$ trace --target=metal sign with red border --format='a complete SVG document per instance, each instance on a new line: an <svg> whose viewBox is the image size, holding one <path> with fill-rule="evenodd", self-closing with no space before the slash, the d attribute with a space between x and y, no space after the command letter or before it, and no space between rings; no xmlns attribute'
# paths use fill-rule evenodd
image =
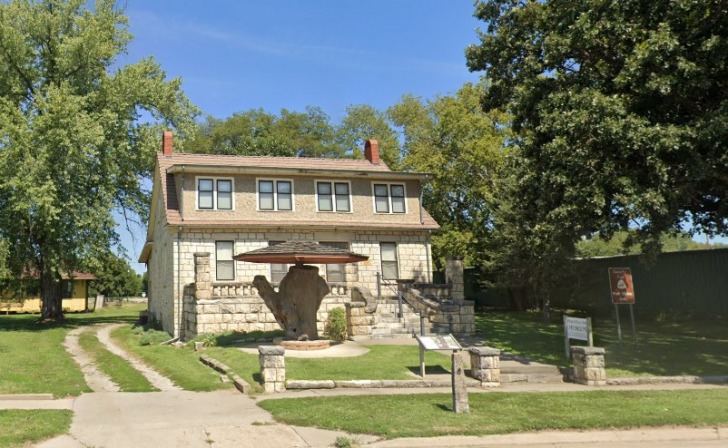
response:
<svg viewBox="0 0 728 448"><path fill-rule="evenodd" d="M634 287L630 268L608 268L611 294L611 300L613 304L635 304L635 298Z"/></svg>

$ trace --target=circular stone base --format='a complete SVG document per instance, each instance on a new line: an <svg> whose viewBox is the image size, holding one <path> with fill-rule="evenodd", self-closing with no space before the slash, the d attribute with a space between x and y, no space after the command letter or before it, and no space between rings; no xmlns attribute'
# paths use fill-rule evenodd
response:
<svg viewBox="0 0 728 448"><path fill-rule="evenodd" d="M279 345L283 347L287 350L307 351L316 350L321 350L326 349L330 347L330 340L324 339L315 340L311 341L307 340L302 341L294 340L285 340L282 338L276 338L272 341L275 345Z"/></svg>

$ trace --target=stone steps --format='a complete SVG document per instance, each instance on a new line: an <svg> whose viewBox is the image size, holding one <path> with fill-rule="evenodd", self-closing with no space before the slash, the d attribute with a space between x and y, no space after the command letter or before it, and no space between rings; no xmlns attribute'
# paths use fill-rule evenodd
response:
<svg viewBox="0 0 728 448"><path fill-rule="evenodd" d="M501 383L508 383L524 382L533 383L543 383L554 384L563 382L563 373L556 366L538 363L522 359L516 360L512 357L508 355L501 355Z"/></svg>

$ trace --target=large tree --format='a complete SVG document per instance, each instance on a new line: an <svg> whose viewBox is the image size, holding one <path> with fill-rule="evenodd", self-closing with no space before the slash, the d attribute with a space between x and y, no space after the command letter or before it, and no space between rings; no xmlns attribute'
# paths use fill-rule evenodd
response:
<svg viewBox="0 0 728 448"><path fill-rule="evenodd" d="M520 260L514 267L539 265L542 280L553 277L549 266L559 267L554 258L573 256L573 245L581 236L597 234L608 239L618 230L633 229L630 233L648 252L658 250L663 232L678 232L683 226L710 234L726 234L728 225L728 154L725 148L728 135L728 9L723 2L708 0L674 1L637 0L537 1L497 0L476 3L476 16L487 24L480 43L466 50L470 70L483 71L492 84L484 98L484 109L504 108L512 114L518 152L500 210L501 240L505 260Z"/></svg>
<svg viewBox="0 0 728 448"><path fill-rule="evenodd" d="M114 69L117 56L124 52L131 38L124 13L116 8L113 0L99 0L92 6L85 0L15 0L0 3L0 238L6 245L5 261L13 276L39 274L42 300L42 319L62 317L60 280L63 273L94 266L107 255L111 244L118 242L112 210L117 208L145 218L149 198L141 180L149 176L163 126L175 128L182 135L192 129L195 111L180 90L180 79L168 81L157 63L150 59Z"/></svg>
<svg viewBox="0 0 728 448"><path fill-rule="evenodd" d="M142 278L134 271L126 260L113 254L108 254L96 268L93 273L97 278L92 285L95 291L106 296L113 297L121 297L138 296L143 292Z"/></svg>
<svg viewBox="0 0 728 448"><path fill-rule="evenodd" d="M433 178L424 187L423 201L426 208L442 226L442 230L433 238L434 253L438 259L448 255L464 255L469 265L482 266L489 260L489 252L485 246L493 229L495 195L503 176L502 172L510 150L506 144L509 139L508 116L496 110L484 112L480 106L480 99L486 90L485 83L474 84L466 83L453 95L439 97L426 101L406 94L401 101L388 110L388 114L394 125L400 128L403 145L402 151L403 156L402 165L405 169L431 173Z"/></svg>

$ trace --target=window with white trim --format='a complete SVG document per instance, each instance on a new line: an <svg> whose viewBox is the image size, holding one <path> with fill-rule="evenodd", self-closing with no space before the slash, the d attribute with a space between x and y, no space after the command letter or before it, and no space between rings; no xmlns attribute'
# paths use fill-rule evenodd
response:
<svg viewBox="0 0 728 448"><path fill-rule="evenodd" d="M392 280L399 278L398 267L397 247L396 243L390 242L382 242L380 245L380 254L382 278Z"/></svg>
<svg viewBox="0 0 728 448"><path fill-rule="evenodd" d="M404 184L373 184L375 213L406 213L406 197Z"/></svg>
<svg viewBox="0 0 728 448"><path fill-rule="evenodd" d="M258 179L258 209L264 211L289 211L293 210L293 184L291 180Z"/></svg>
<svg viewBox="0 0 728 448"><path fill-rule="evenodd" d="M345 264L326 264L326 278L328 282L346 282ZM322 242L318 243L324 246L326 246L345 250L349 250L349 242Z"/></svg>
<svg viewBox="0 0 728 448"><path fill-rule="evenodd" d="M216 251L215 255L216 261L216 280L221 281L226 281L235 280L235 262L233 258L234 246L234 241L215 241Z"/></svg>
<svg viewBox="0 0 728 448"><path fill-rule="evenodd" d="M288 264L275 263L271 263L270 266L271 271L270 280L271 283L280 283L285 276L288 272L290 265ZM285 241L269 241L268 245L271 247L284 242Z"/></svg>
<svg viewBox="0 0 728 448"><path fill-rule="evenodd" d="M233 210L233 183L232 179L209 178L197 178L197 208L201 210Z"/></svg>
<svg viewBox="0 0 728 448"><path fill-rule="evenodd" d="M316 186L318 211L343 212L351 212L351 207L350 184L346 182L316 181Z"/></svg>

